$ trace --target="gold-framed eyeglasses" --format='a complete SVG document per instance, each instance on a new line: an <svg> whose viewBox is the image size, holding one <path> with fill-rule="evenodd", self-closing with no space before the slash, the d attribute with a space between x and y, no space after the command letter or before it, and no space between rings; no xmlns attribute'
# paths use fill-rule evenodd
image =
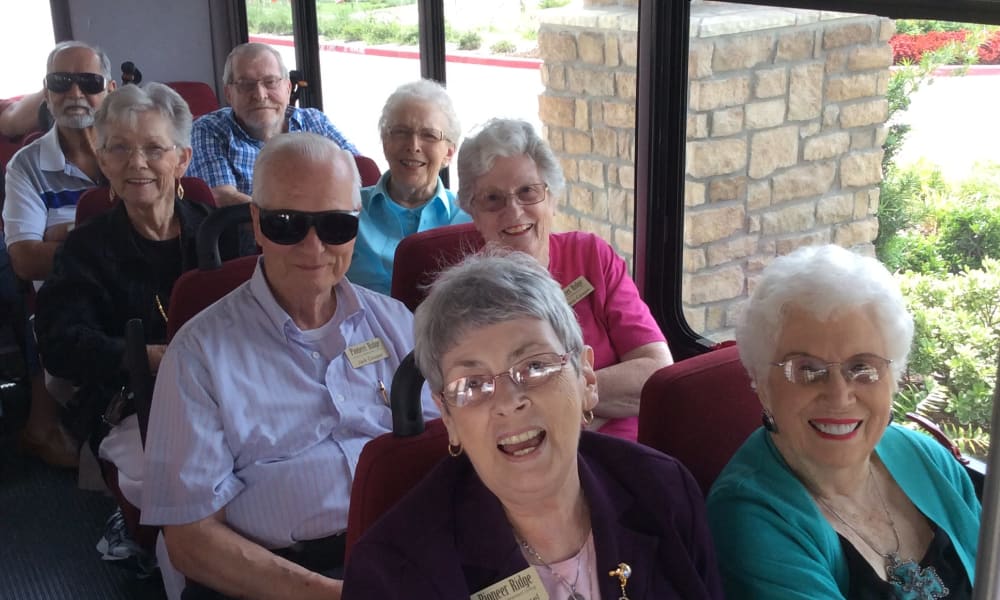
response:
<svg viewBox="0 0 1000 600"><path fill-rule="evenodd" d="M569 354L541 353L523 359L501 373L493 374L471 374L454 380L446 384L440 393L448 405L460 408L479 404L492 398L496 388L496 382L499 377L506 376L517 386L523 388L537 387L547 382L564 369L568 361Z"/></svg>
<svg viewBox="0 0 1000 600"><path fill-rule="evenodd" d="M806 354L797 354L791 355L780 362L771 363L772 366L780 367L786 380L794 384L805 385L819 384L827 382L832 368L837 367L845 381L849 384L859 384L864 385L873 384L881 380L885 375L892 361L874 354L862 353L839 362L828 362L822 359Z"/></svg>
<svg viewBox="0 0 1000 600"><path fill-rule="evenodd" d="M165 157L166 153L174 150L179 147L175 144L167 146L162 146L153 144L144 146L130 146L123 144L113 144L101 148L106 156L116 162L125 162L129 160L133 153L138 153L143 156L147 162L156 162L161 160Z"/></svg>
<svg viewBox="0 0 1000 600"><path fill-rule="evenodd" d="M229 85L234 86L241 94L248 94L257 90L261 84L267 91L274 91L285 78L279 77L271 76L263 78L254 80L246 79L241 79L230 82Z"/></svg>
<svg viewBox="0 0 1000 600"><path fill-rule="evenodd" d="M487 212L498 212L506 208L508 199L513 199L517 204L522 206L540 203L545 199L548 186L545 182L540 182L521 186L512 192L508 192L496 189L486 190L474 196L473 202L478 209Z"/></svg>
<svg viewBox="0 0 1000 600"><path fill-rule="evenodd" d="M446 140L445 134L442 130L433 128L412 128L398 125L389 127L386 132L392 141L406 141L411 140L415 135L421 142L428 143L434 143Z"/></svg>

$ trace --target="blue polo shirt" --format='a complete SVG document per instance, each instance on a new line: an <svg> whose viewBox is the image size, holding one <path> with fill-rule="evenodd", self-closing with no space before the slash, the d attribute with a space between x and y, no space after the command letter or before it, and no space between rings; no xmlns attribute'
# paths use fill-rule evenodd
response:
<svg viewBox="0 0 1000 600"><path fill-rule="evenodd" d="M458 206L454 193L446 189L439 177L434 196L418 208L407 208L389 198L388 184L391 173L387 171L380 178L376 185L363 188L361 192L363 208L360 216L359 229L351 264L346 276L353 283L384 294L390 293L394 255L399 242L408 235L442 226L471 222L471 217Z"/></svg>

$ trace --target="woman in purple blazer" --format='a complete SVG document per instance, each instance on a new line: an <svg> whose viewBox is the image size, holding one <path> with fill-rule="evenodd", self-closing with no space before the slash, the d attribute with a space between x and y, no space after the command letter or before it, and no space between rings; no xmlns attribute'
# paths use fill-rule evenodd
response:
<svg viewBox="0 0 1000 600"><path fill-rule="evenodd" d="M449 434L449 458L437 466L413 491L371 528L354 548L346 569L344 598L498 599L548 597L554 599L722 598L721 586L700 489L681 463L658 452L617 438L581 431L598 400L592 349L583 344L580 328L559 286L541 266L526 253L484 253L442 273L415 318L416 362L429 384Z"/></svg>

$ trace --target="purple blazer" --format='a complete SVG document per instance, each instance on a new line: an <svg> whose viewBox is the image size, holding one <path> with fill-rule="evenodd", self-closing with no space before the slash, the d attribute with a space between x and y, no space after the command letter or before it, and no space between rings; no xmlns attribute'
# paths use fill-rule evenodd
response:
<svg viewBox="0 0 1000 600"><path fill-rule="evenodd" d="M622 561L630 564L633 574L626 589L629 599L723 599L722 585L707 524L704 501L699 487L686 468L675 459L650 448L601 434L582 432L578 456L581 485L590 507L601 594L607 600L621 596L617 578L606 575ZM353 548L345 573L343 599L461 599L528 567L498 500L481 482L466 456L441 461L418 485L368 531Z"/></svg>

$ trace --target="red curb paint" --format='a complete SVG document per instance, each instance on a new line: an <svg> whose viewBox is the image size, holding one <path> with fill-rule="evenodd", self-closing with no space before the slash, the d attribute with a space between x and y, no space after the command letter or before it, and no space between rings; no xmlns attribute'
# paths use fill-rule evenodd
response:
<svg viewBox="0 0 1000 600"><path fill-rule="evenodd" d="M539 70L543 61L540 59L487 56L468 54L458 54L448 53L446 57L446 62L469 64L497 67L529 69ZM419 52L400 48L373 47L340 43L324 43L320 45L320 50L354 54L395 58L419 59ZM251 35L248 41L264 43L277 46L294 47L293 40L271 36Z"/></svg>

